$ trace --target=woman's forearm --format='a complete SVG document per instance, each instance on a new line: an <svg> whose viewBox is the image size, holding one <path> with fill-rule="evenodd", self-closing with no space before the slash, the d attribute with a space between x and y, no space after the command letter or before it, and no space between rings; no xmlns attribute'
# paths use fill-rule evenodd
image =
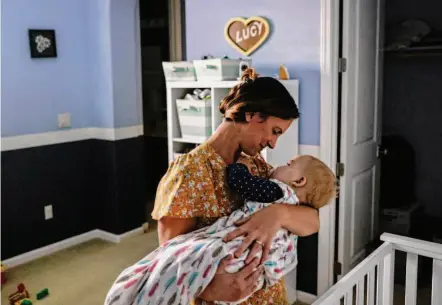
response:
<svg viewBox="0 0 442 305"><path fill-rule="evenodd" d="M296 235L301 236L308 236L314 234L318 232L320 223L319 220L319 215L318 211L314 209L307 206L297 205L280 204L274 206L279 206L281 213L281 219L282 227Z"/></svg>
<svg viewBox="0 0 442 305"><path fill-rule="evenodd" d="M162 217L158 222L158 237L160 245L162 245L169 240L179 235L184 234L190 232L194 230L196 226L196 219L194 218L183 219L171 217Z"/></svg>

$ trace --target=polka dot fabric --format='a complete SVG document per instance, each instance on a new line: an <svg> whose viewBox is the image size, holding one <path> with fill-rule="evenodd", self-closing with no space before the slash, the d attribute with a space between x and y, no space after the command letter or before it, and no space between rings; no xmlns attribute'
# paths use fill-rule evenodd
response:
<svg viewBox="0 0 442 305"><path fill-rule="evenodd" d="M266 203L270 203L276 201L284 196L283 192L277 183L264 178L253 176L249 171L246 165L238 163L227 166L227 176L228 184L231 190L236 192L242 196L244 200L251 201L256 201Z"/></svg>

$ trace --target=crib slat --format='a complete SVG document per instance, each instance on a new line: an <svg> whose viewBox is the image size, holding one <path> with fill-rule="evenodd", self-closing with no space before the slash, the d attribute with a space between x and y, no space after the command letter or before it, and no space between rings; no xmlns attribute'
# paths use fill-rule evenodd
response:
<svg viewBox="0 0 442 305"><path fill-rule="evenodd" d="M375 286L375 269L374 269L370 271L369 270L368 276L367 303L368 301L367 305L375 305L375 293L376 295Z"/></svg>
<svg viewBox="0 0 442 305"><path fill-rule="evenodd" d="M383 280L384 284L382 299L383 300L382 305L393 305L394 282L394 273L395 255L395 251L392 251L391 253L387 255L384 259L384 276Z"/></svg>
<svg viewBox="0 0 442 305"><path fill-rule="evenodd" d="M356 304L359 305L364 305L364 278L363 278L357 281L357 297Z"/></svg>
<svg viewBox="0 0 442 305"><path fill-rule="evenodd" d="M406 276L405 302L405 305L416 305L417 287L417 281L418 259L418 255L413 253L408 252L410 253L407 253Z"/></svg>
<svg viewBox="0 0 442 305"><path fill-rule="evenodd" d="M344 305L353 305L353 287L351 287L351 289L345 294Z"/></svg>
<svg viewBox="0 0 442 305"><path fill-rule="evenodd" d="M442 260L433 259L433 265L432 286L432 296L431 301L432 299L432 305L437 305L442 304Z"/></svg>
<svg viewBox="0 0 442 305"><path fill-rule="evenodd" d="M384 260L381 260L381 261L378 266L378 275L377 294L376 298L377 302L377 305L383 305L383 292L385 288L384 287Z"/></svg>

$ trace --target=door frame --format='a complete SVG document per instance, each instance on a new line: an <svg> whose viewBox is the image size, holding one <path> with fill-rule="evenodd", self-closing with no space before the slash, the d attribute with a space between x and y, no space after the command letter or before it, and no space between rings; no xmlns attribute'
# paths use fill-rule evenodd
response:
<svg viewBox="0 0 442 305"><path fill-rule="evenodd" d="M182 0L169 0L169 7L168 5L169 12L169 33L170 43L169 41L170 59L172 61L181 61L185 57L184 50L184 44L182 43L185 38L183 34L183 20L184 4Z"/></svg>
<svg viewBox="0 0 442 305"><path fill-rule="evenodd" d="M340 0L321 0L320 51L320 143L320 159L336 173L338 128L338 92L339 68L338 70L340 34L339 30L340 24ZM332 199L329 204L320 209L320 228L318 236L318 263L317 286L317 296L321 295L334 284L333 279L334 272L335 250L336 200Z"/></svg>
<svg viewBox="0 0 442 305"><path fill-rule="evenodd" d="M338 114L340 110L339 99L339 52L341 40L340 33L341 20L340 11L341 0L321 0L321 31L320 54L320 73L321 77L320 84L321 91L320 100L320 158L324 162L336 173L338 145ZM334 271L336 236L336 224L339 222L336 218L336 200L331 200L330 204L320 209L321 226L319 231L318 242L318 263L317 296L321 295L334 284ZM377 59L377 65L376 96L381 104L382 102L382 90L383 76L382 71L379 71L379 61L382 61L382 52ZM377 13L379 19L377 26L384 26L385 4L385 0L376 0L382 4ZM373 225L377 225L376 214L373 218ZM374 211L377 213L378 209Z"/></svg>
<svg viewBox="0 0 442 305"><path fill-rule="evenodd" d="M184 56L183 31L183 15L184 9L182 0L166 0L169 2L168 11L169 35L169 43L170 61L178 61L182 60ZM136 79L137 91L137 99L141 124L140 133L143 134L144 127L143 114L142 79L141 43L140 6L140 0L135 0L134 14L135 40L135 56L137 71Z"/></svg>

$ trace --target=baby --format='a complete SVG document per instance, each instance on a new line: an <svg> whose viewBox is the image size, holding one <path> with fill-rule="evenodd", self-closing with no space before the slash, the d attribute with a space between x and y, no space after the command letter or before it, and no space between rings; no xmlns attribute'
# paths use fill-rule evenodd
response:
<svg viewBox="0 0 442 305"><path fill-rule="evenodd" d="M240 194L246 201L244 206L230 215L219 219L212 225L174 238L158 248L136 264L124 270L113 285L107 295L104 305L159 305L188 304L204 290L211 281L221 260L236 250L245 237L239 237L225 244L221 238L236 229L236 222L272 204L306 204L318 209L326 204L336 193L335 177L330 169L319 160L311 156L304 155L295 158L288 165L274 168L270 179L259 178L251 175L246 165L238 163L227 166L227 179L230 188ZM297 265L297 236L281 228L277 233L272 242L268 258L264 263L264 272L258 281L257 290L261 290L264 285L273 285ZM244 266L249 250L246 250L241 257L234 259L226 271L232 273L236 272ZM249 296L235 303L244 302ZM262 251L256 255L261 258Z"/></svg>

